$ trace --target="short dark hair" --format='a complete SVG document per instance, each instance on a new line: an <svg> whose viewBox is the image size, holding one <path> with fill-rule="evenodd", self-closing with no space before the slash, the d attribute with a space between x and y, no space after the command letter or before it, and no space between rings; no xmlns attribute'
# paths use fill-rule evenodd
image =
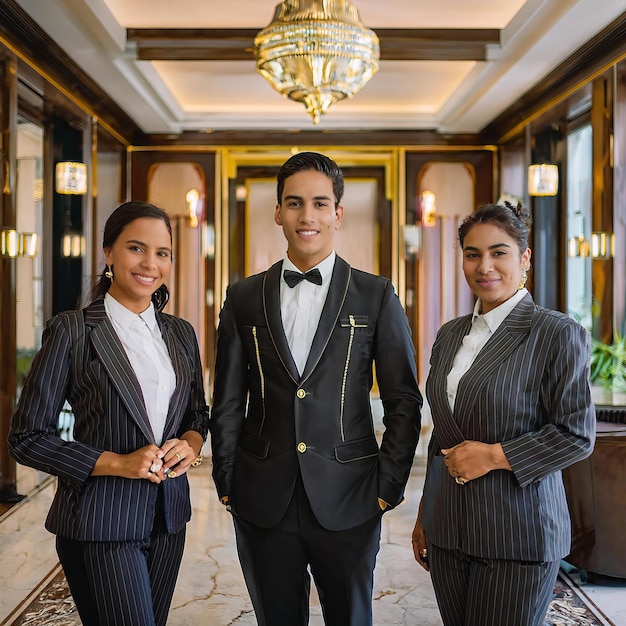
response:
<svg viewBox="0 0 626 626"><path fill-rule="evenodd" d="M302 171L313 170L321 173L325 175L332 181L335 198L335 207L339 204L343 196L344 190L344 180L342 171L336 163L330 158L320 153L312 152L300 152L289 158L281 167L277 175L277 200L279 204L281 203L282 195L286 179L295 174Z"/></svg>
<svg viewBox="0 0 626 626"><path fill-rule="evenodd" d="M458 239L461 249L463 249L464 240L468 233L475 224L494 223L516 241L521 253L525 252L528 247L531 223L531 217L529 211L520 204L514 205L505 200L502 204L484 204L463 219L458 229Z"/></svg>
<svg viewBox="0 0 626 626"><path fill-rule="evenodd" d="M126 226L137 219L146 218L161 220L165 223L172 242L172 229L170 219L166 211L150 203L141 201L129 201L118 206L111 214L105 223L102 248L106 249L113 246ZM92 292L92 299L105 295L109 289L111 281L105 274L107 267L102 272ZM169 298L169 293L166 286L162 285L153 295L152 299L157 309L161 311Z"/></svg>

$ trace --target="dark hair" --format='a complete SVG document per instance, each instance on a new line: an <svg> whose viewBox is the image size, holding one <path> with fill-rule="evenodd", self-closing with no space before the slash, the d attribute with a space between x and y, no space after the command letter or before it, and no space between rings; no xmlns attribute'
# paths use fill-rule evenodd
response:
<svg viewBox="0 0 626 626"><path fill-rule="evenodd" d="M301 171L313 170L321 173L325 175L332 181L335 198L335 207L339 204L344 192L344 180L342 171L336 163L328 157L320 153L312 152L302 152L294 155L287 160L281 167L277 175L277 200L280 205L285 182L287 178Z"/></svg>
<svg viewBox="0 0 626 626"><path fill-rule="evenodd" d="M156 219L164 222L170 235L170 242L172 238L172 228L168 214L162 209L150 203L139 201L129 201L116 208L111 214L105 223L102 248L106 249L113 246L126 226L137 219L144 218ZM111 280L105 275L108 268L105 268L100 275L99 279L92 292L92 299L105 295L110 288ZM166 285L162 285L152 296L152 300L156 309L160 311L164 308L169 298L169 292Z"/></svg>
<svg viewBox="0 0 626 626"><path fill-rule="evenodd" d="M492 223L500 228L516 241L521 253L527 250L531 224L530 212L519 203L516 206L505 200L502 204L485 204L463 219L458 229L458 240L462 250L465 238L474 225L479 224Z"/></svg>

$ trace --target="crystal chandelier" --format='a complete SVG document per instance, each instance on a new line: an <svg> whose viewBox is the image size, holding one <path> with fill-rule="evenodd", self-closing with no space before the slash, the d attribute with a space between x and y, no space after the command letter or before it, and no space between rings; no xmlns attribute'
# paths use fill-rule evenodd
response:
<svg viewBox="0 0 626 626"><path fill-rule="evenodd" d="M347 0L287 0L276 6L272 23L256 35L254 47L257 69L277 91L295 101L302 102L316 125L334 102L351 97L361 89L378 70L379 56L379 40L374 31L365 27L361 21L357 8Z"/></svg>

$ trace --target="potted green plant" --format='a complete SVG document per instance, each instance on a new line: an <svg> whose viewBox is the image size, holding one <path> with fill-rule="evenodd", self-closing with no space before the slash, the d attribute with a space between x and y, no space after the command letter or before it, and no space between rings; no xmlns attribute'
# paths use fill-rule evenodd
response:
<svg viewBox="0 0 626 626"><path fill-rule="evenodd" d="M604 398L611 398L607 401L598 400L598 403L626 405L626 335L615 334L613 342L609 344L603 342L596 338L592 338L590 370L590 380L592 384L597 386L606 391Z"/></svg>

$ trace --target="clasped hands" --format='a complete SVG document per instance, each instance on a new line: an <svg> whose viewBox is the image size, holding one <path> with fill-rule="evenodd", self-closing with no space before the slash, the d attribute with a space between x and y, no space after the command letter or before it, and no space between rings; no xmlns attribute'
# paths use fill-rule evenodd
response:
<svg viewBox="0 0 626 626"><path fill-rule="evenodd" d="M477 441L467 440L451 448L441 450L444 455L444 463L450 475L455 478L458 484L463 485L469 481L481 477L493 470L498 469L511 470L510 466L500 443L490 444Z"/></svg>
<svg viewBox="0 0 626 626"><path fill-rule="evenodd" d="M146 478L152 482L159 483L169 478L174 478L183 474L187 471L197 456L193 449L185 439L170 439L165 442L159 447L153 444L137 450L134 454L141 453L142 458L141 462L143 468L146 472Z"/></svg>
<svg viewBox="0 0 626 626"><path fill-rule="evenodd" d="M110 475L133 479L146 479L158 484L169 478L174 478L183 474L188 470L197 455L187 440L174 438L166 441L160 447L155 444L147 445L127 454L121 454L110 452L103 452L96 463L92 475L97 476Z"/></svg>

